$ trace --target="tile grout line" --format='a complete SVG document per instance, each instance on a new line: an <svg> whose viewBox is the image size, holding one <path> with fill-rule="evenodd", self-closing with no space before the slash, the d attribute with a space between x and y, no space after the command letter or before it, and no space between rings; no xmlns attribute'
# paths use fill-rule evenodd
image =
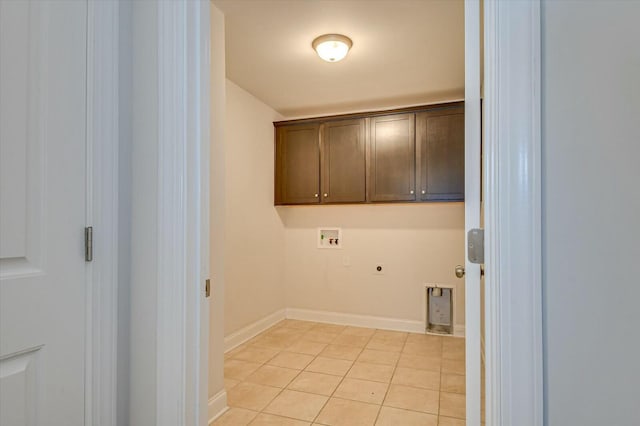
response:
<svg viewBox="0 0 640 426"><path fill-rule="evenodd" d="M329 396L326 402L325 402L312 421L311 424L316 423L316 421L333 396L355 364L358 358L364 350L366 346L370 341L375 332L369 336L369 338L365 344L361 349L358 355L349 368L342 377L340 381Z"/></svg>
<svg viewBox="0 0 640 426"><path fill-rule="evenodd" d="M377 413L376 417L374 421L374 426L378 421L384 403L387 397L396 371L398 367L399 362L405 347L408 340L409 335L407 334L406 338L405 338L400 351L398 358L394 364L393 370L389 382L388 386Z"/></svg>

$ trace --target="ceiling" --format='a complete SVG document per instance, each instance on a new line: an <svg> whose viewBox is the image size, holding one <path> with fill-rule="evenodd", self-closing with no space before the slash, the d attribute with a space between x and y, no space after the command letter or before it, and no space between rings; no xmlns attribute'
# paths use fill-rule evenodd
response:
<svg viewBox="0 0 640 426"><path fill-rule="evenodd" d="M464 98L464 0L214 0L214 4L225 13L226 37L226 70L228 78L286 117L332 114L422 104ZM311 47L313 38L326 33L345 34L353 40L353 48L342 62L332 63L322 61Z"/></svg>

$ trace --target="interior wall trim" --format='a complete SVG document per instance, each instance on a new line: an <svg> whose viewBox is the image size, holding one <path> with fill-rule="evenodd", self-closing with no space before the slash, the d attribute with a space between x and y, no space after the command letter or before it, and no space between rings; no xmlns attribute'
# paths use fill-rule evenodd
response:
<svg viewBox="0 0 640 426"><path fill-rule="evenodd" d="M542 426L543 421L542 273L541 169L541 32L540 1L509 2L488 0L484 2L485 102L484 127L485 135L484 165L486 187L485 210L487 276L485 292L486 322L486 424L497 425Z"/></svg>
<svg viewBox="0 0 640 426"><path fill-rule="evenodd" d="M222 415L229 410L227 403L227 394L225 389L219 392L208 400L208 424L211 424Z"/></svg>
<svg viewBox="0 0 640 426"><path fill-rule="evenodd" d="M224 349L225 353L230 351L278 323L286 318L286 309L281 309L258 320L229 335L224 337Z"/></svg>
<svg viewBox="0 0 640 426"><path fill-rule="evenodd" d="M118 150L119 130L118 108L119 100L119 3L88 0L87 5L87 74L86 79L87 131L87 192L86 225L94 228L94 259L87 266L85 358L85 417L92 426L109 426L117 424L117 354L118 308L118 229L119 206L118 197L119 173Z"/></svg>

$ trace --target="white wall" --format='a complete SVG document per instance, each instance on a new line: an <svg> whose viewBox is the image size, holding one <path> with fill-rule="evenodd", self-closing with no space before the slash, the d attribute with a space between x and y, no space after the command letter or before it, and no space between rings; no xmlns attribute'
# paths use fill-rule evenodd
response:
<svg viewBox="0 0 640 426"><path fill-rule="evenodd" d="M464 264L464 203L403 204L302 207L278 207L279 213L286 228L285 247L286 295L287 307L357 314L418 321L422 321L424 313L424 283L431 282L456 285L457 303L456 324L464 325L464 280L455 278L454 269L457 264ZM342 227L344 249L317 249L317 227ZM375 267L379 262L384 264L384 275L374 275Z"/></svg>
<svg viewBox="0 0 640 426"><path fill-rule="evenodd" d="M225 261L225 334L228 335L285 307L284 288L284 227L273 205L274 183L274 130L272 122L283 118L277 112L227 79L226 88L226 119L225 156L226 160Z"/></svg>
<svg viewBox="0 0 640 426"><path fill-rule="evenodd" d="M640 25L640 1L616 1L570 2L544 1L542 13L543 187L543 272L545 395L545 424L553 426L576 425L599 425L624 426L640 424L638 389L640 382L640 281L636 268L640 254L640 165Z"/></svg>

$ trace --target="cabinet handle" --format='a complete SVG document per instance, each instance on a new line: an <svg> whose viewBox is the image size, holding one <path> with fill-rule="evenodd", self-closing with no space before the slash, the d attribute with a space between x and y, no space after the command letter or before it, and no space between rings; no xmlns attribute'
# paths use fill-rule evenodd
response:
<svg viewBox="0 0 640 426"><path fill-rule="evenodd" d="M421 192L422 194L426 194L426 190L422 190Z"/></svg>
<svg viewBox="0 0 640 426"><path fill-rule="evenodd" d="M316 194L315 192L314 197L317 198L318 196L317 192Z"/></svg>
<svg viewBox="0 0 640 426"><path fill-rule="evenodd" d="M328 194L326 193L322 194L325 196L323 197L328 197Z"/></svg>

